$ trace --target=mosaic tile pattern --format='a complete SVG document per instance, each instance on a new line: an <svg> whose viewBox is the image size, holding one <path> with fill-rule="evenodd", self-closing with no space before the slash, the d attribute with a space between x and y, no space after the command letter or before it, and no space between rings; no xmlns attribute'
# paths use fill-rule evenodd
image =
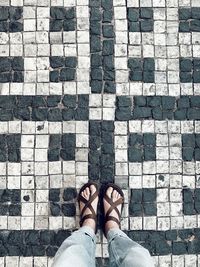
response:
<svg viewBox="0 0 200 267"><path fill-rule="evenodd" d="M113 181L124 189L125 201L122 219L122 228L131 238L149 249L155 261L155 266L164 267L199 267L200 261L200 88L200 0L0 0L0 266L9 267L41 266L50 267L54 256L62 241L78 228L79 219L76 197L80 187L90 179L97 181L100 185ZM96 266L108 266L107 241L100 231L97 233ZM100 212L99 225L102 217Z"/></svg>

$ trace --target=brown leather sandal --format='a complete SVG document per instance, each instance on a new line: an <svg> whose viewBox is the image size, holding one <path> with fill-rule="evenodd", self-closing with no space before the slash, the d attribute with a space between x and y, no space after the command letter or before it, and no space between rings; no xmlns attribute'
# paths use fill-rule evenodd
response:
<svg viewBox="0 0 200 267"><path fill-rule="evenodd" d="M121 188L118 186L112 183L108 183L104 188L103 199L104 199L110 204L110 208L108 210L106 214L105 213L104 205L103 203L104 219L104 226L103 231L105 236L106 236L105 229L106 222L111 221L112 221L116 222L119 226L120 229L121 227L120 223L121 217L121 215L117 207L118 205L122 204L121 212L122 212L124 204L124 194ZM111 187L118 192L121 196L117 201L113 202L112 199L107 196L106 192L109 187ZM111 216L110 214L114 209L117 213L119 218L119 220L115 217Z"/></svg>
<svg viewBox="0 0 200 267"><path fill-rule="evenodd" d="M95 233L97 233L97 215L93 208L91 204L94 200L99 194L99 190L98 185L94 182L89 182L82 186L79 192L77 199L79 203L79 209L80 207L80 201L84 203L85 205L80 214L80 226L82 226L84 221L87 219L94 219L96 224L96 228ZM96 192L92 195L90 196L89 200L87 200L80 194L88 187L90 187L90 185L94 185L96 188ZM89 208L91 212L91 214L83 215L85 211L88 207Z"/></svg>

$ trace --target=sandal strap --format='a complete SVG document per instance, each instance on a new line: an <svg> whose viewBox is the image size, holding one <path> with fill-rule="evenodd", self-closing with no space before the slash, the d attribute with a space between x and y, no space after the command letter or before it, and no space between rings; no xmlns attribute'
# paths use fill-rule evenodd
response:
<svg viewBox="0 0 200 267"><path fill-rule="evenodd" d="M84 220L90 218L96 220L94 221L98 220L96 218L97 216L92 205L91 205L94 200L98 195L99 193L97 189L96 192L92 195L90 196L89 200L86 200L80 193L79 198L79 202L82 201L85 205L82 210L80 216L80 224L82 224ZM91 214L86 214L88 215L83 216L84 212L88 207L91 212Z"/></svg>
<svg viewBox="0 0 200 267"><path fill-rule="evenodd" d="M106 219L106 221L111 221L109 220L114 221L120 226L120 222L117 218L112 216L108 216Z"/></svg>
<svg viewBox="0 0 200 267"><path fill-rule="evenodd" d="M108 218L110 213L114 210L117 212L119 218L121 217L121 213L119 211L117 207L118 206L121 204L123 204L123 199L122 197L118 199L118 200L114 202L105 194L104 199L105 197L105 199L110 205L110 207L107 212L105 218L106 216L106 220ZM111 217L115 218L112 216L111 216Z"/></svg>
<svg viewBox="0 0 200 267"><path fill-rule="evenodd" d="M88 215L83 216L80 221L80 225L82 226L83 222L87 219L94 219L96 223L97 220L96 215L90 214L86 214Z"/></svg>

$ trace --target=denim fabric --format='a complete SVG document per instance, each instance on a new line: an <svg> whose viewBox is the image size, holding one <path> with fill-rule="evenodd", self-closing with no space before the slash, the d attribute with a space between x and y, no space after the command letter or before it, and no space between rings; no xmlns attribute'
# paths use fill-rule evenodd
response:
<svg viewBox="0 0 200 267"><path fill-rule="evenodd" d="M79 230L74 232L71 236L64 241L59 249L56 254L54 260L52 267L70 267L74 266L83 267L95 267L95 259L96 237L93 230L90 227L84 226L79 229ZM137 243L133 241L123 232L119 229L110 229L107 235L108 241L108 248L110 259L110 267L153 267L154 265L153 261L148 251Z"/></svg>
<svg viewBox="0 0 200 267"><path fill-rule="evenodd" d="M83 226L78 230L72 233L72 235L66 239L64 241L54 257L54 261L52 267L73 267L71 266L78 267L95 267L95 257L96 241L96 237L94 232L91 228L87 226Z"/></svg>
<svg viewBox="0 0 200 267"><path fill-rule="evenodd" d="M150 255L148 250L143 247L129 238L126 234L119 229L110 229L107 235L109 256L110 267L153 267L154 265L153 260Z"/></svg>

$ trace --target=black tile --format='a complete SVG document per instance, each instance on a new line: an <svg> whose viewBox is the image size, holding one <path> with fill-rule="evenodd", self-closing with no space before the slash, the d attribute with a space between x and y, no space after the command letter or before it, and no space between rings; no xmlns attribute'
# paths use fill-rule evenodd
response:
<svg viewBox="0 0 200 267"><path fill-rule="evenodd" d="M193 147L194 149L195 145L195 135L193 134L182 134L182 143L183 147Z"/></svg>
<svg viewBox="0 0 200 267"><path fill-rule="evenodd" d="M156 203L144 203L143 206L144 210L144 214L147 216L157 216L157 208Z"/></svg>
<svg viewBox="0 0 200 267"><path fill-rule="evenodd" d="M184 96L180 97L177 101L177 106L181 109L185 108L189 108L190 106L190 100L188 96Z"/></svg>
<svg viewBox="0 0 200 267"><path fill-rule="evenodd" d="M153 30L153 20L141 20L140 23L140 28L141 32L152 32Z"/></svg>
<svg viewBox="0 0 200 267"><path fill-rule="evenodd" d="M131 162L142 162L143 160L143 152L142 148L137 148L129 147L128 152L128 160Z"/></svg>
<svg viewBox="0 0 200 267"><path fill-rule="evenodd" d="M133 133L129 135L129 144L130 146L141 145L143 144L143 135L139 134L137 134Z"/></svg>
<svg viewBox="0 0 200 267"><path fill-rule="evenodd" d="M139 19L139 9L133 8L128 8L128 16L127 17L129 21L132 21L137 22Z"/></svg>
<svg viewBox="0 0 200 267"><path fill-rule="evenodd" d="M144 145L149 145L156 146L156 135L151 133L144 133L143 135L143 139Z"/></svg>
<svg viewBox="0 0 200 267"><path fill-rule="evenodd" d="M71 203L67 204L62 204L62 212L64 216L72 217L76 215L76 208L75 204Z"/></svg>
<svg viewBox="0 0 200 267"><path fill-rule="evenodd" d="M71 19L69 20L66 21L66 19L63 23L63 30L68 32L69 31L75 31L76 29L76 25L75 20Z"/></svg>
<svg viewBox="0 0 200 267"><path fill-rule="evenodd" d="M75 12L75 8L74 7L70 7L72 8L66 9L65 16L65 17L67 20L75 18L75 14L76 16Z"/></svg>
<svg viewBox="0 0 200 267"><path fill-rule="evenodd" d="M154 189L147 188L143 188L143 202L155 202L156 200L156 190Z"/></svg>
<svg viewBox="0 0 200 267"><path fill-rule="evenodd" d="M180 61L180 70L183 72L191 72L193 67L193 64L192 59L188 58L181 58Z"/></svg>
<svg viewBox="0 0 200 267"><path fill-rule="evenodd" d="M189 203L184 203L183 206L183 211L184 215L195 215L196 213L195 209L194 204L193 202Z"/></svg>
<svg viewBox="0 0 200 267"><path fill-rule="evenodd" d="M177 230L169 230L165 232L166 240L172 240L170 241L174 240L177 240Z"/></svg>
<svg viewBox="0 0 200 267"><path fill-rule="evenodd" d="M23 7L10 7L9 10L9 16L11 20L18 20L22 18L23 12Z"/></svg>
<svg viewBox="0 0 200 267"><path fill-rule="evenodd" d="M9 208L9 216L21 216L21 205L19 204L10 204L8 210Z"/></svg>
<svg viewBox="0 0 200 267"><path fill-rule="evenodd" d="M130 97L124 96L117 96L116 101L118 107L127 107L132 106L132 102Z"/></svg>
<svg viewBox="0 0 200 267"><path fill-rule="evenodd" d="M21 156L20 150L18 149L9 149L8 152L8 161L11 162L20 162Z"/></svg>
<svg viewBox="0 0 200 267"><path fill-rule="evenodd" d="M134 98L134 102L135 106L146 106L146 105L147 101L146 103L147 99L145 96L135 96Z"/></svg>
<svg viewBox="0 0 200 267"><path fill-rule="evenodd" d="M66 149L70 147L71 147L75 148L76 140L75 134L69 133L68 134L64 134L63 133L61 142L62 148L66 148Z"/></svg>
<svg viewBox="0 0 200 267"><path fill-rule="evenodd" d="M175 97L169 96L162 96L162 105L163 109L167 109L166 110L170 109L174 109L176 100Z"/></svg>
<svg viewBox="0 0 200 267"><path fill-rule="evenodd" d="M131 189L131 200L130 198L131 202L141 203L143 199L142 196L142 190L140 189Z"/></svg>
<svg viewBox="0 0 200 267"><path fill-rule="evenodd" d="M61 144L61 135L59 134L51 134L49 137L49 148L60 148Z"/></svg>
<svg viewBox="0 0 200 267"><path fill-rule="evenodd" d="M55 69L55 68L59 68L64 66L64 57L58 56L51 56L50 59L50 66Z"/></svg>
<svg viewBox="0 0 200 267"><path fill-rule="evenodd" d="M192 77L193 79L192 74L191 72L180 72L180 82L184 83L188 83L192 82Z"/></svg>
<svg viewBox="0 0 200 267"><path fill-rule="evenodd" d="M75 68L77 65L77 58L75 57L66 57L65 60L65 66L68 68Z"/></svg>
<svg viewBox="0 0 200 267"><path fill-rule="evenodd" d="M62 98L62 102L65 107L69 107L74 108L76 107L76 96L74 95L64 95L63 100Z"/></svg>
<svg viewBox="0 0 200 267"><path fill-rule="evenodd" d="M191 107L196 107L200 108L200 96L191 96L190 100L191 102Z"/></svg>
<svg viewBox="0 0 200 267"><path fill-rule="evenodd" d="M149 161L155 161L156 159L156 148L154 147L145 146L144 149L144 160Z"/></svg>
<svg viewBox="0 0 200 267"><path fill-rule="evenodd" d="M23 31L23 27L22 23L15 21L13 21L9 23L9 31L12 32L22 32Z"/></svg>
<svg viewBox="0 0 200 267"><path fill-rule="evenodd" d="M60 149L56 148L51 148L53 149L49 149L48 152L48 161L59 161L60 157Z"/></svg>
<svg viewBox="0 0 200 267"><path fill-rule="evenodd" d="M129 58L128 61L128 66L131 70L142 71L143 69L143 61L141 59L135 58Z"/></svg>
<svg viewBox="0 0 200 267"><path fill-rule="evenodd" d="M199 202L200 200L200 188L196 188L194 191L194 197L195 201Z"/></svg>
<svg viewBox="0 0 200 267"><path fill-rule="evenodd" d="M63 7L51 7L50 10L50 14L51 18L53 18L59 20L64 20L65 18L66 13L66 9Z"/></svg>
<svg viewBox="0 0 200 267"><path fill-rule="evenodd" d="M60 216L61 214L61 209L59 204L58 203L50 202L50 207L51 215L54 216Z"/></svg>
<svg viewBox="0 0 200 267"><path fill-rule="evenodd" d="M48 113L48 109L46 108L41 108L43 109L38 108L34 108L33 110L32 108L32 120L35 121L46 121L47 119ZM29 117L29 112L27 115L27 120Z"/></svg>
<svg viewBox="0 0 200 267"><path fill-rule="evenodd" d="M200 120L200 113L198 109L194 108L189 108L187 111L187 119L190 120Z"/></svg>
<svg viewBox="0 0 200 267"><path fill-rule="evenodd" d="M159 255L167 255L171 253L172 249L171 250L171 246L172 245L168 244L168 242L161 240L162 241L157 241L156 244L156 254Z"/></svg>
<svg viewBox="0 0 200 267"><path fill-rule="evenodd" d="M177 11L180 11L178 12L179 14L179 20L187 20L191 18L191 8L181 8Z"/></svg>
<svg viewBox="0 0 200 267"><path fill-rule="evenodd" d="M116 120L125 121L123 120L128 120L132 119L132 111L131 107L121 107L117 109L116 108L115 116Z"/></svg>
<svg viewBox="0 0 200 267"><path fill-rule="evenodd" d="M11 70L11 59L6 57L0 57L0 72L12 71Z"/></svg>
<svg viewBox="0 0 200 267"><path fill-rule="evenodd" d="M58 202L60 201L60 189L49 189L49 201Z"/></svg>
<svg viewBox="0 0 200 267"><path fill-rule="evenodd" d="M178 241L180 242L172 242L172 251L173 255L180 255L187 254L187 244L184 242Z"/></svg>
<svg viewBox="0 0 200 267"><path fill-rule="evenodd" d="M130 202L129 207L129 212L130 216L142 216L143 212L142 205L143 204L139 203Z"/></svg>
<svg viewBox="0 0 200 267"><path fill-rule="evenodd" d="M75 199L77 195L76 189L74 188L66 188L65 190L64 188L63 197L64 201L69 201Z"/></svg>
<svg viewBox="0 0 200 267"><path fill-rule="evenodd" d="M194 157L194 148L190 147L183 147L182 150L182 156L183 160L188 161L192 161Z"/></svg>
<svg viewBox="0 0 200 267"><path fill-rule="evenodd" d="M75 69L66 68L62 68L64 69L61 69L60 74L60 81L71 81L75 79L75 75L76 71Z"/></svg>
<svg viewBox="0 0 200 267"><path fill-rule="evenodd" d="M200 20L199 19L195 19L191 21L190 24L190 30L193 32L200 32Z"/></svg>
<svg viewBox="0 0 200 267"><path fill-rule="evenodd" d="M195 148L194 153L194 157L195 161L200 161L200 148Z"/></svg>
<svg viewBox="0 0 200 267"><path fill-rule="evenodd" d="M183 192L183 199L184 203L193 203L193 192L189 189L183 189L182 194Z"/></svg>
<svg viewBox="0 0 200 267"><path fill-rule="evenodd" d="M60 152L60 157L64 160L68 161L73 160L75 160L75 148L73 147L69 147L66 149L61 149Z"/></svg>
<svg viewBox="0 0 200 267"><path fill-rule="evenodd" d="M9 206L6 204L0 204L0 216L4 216L8 215L8 210Z"/></svg>
<svg viewBox="0 0 200 267"><path fill-rule="evenodd" d="M153 9L151 8L147 8L143 7L145 8L140 8L140 18L145 19L153 19Z"/></svg>
<svg viewBox="0 0 200 267"><path fill-rule="evenodd" d="M196 19L200 20L200 8L198 7L192 7L191 10L191 15L192 19Z"/></svg>
<svg viewBox="0 0 200 267"><path fill-rule="evenodd" d="M49 121L62 121L62 115L61 110L57 108L52 108L54 109L49 109L47 119Z"/></svg>
<svg viewBox="0 0 200 267"><path fill-rule="evenodd" d="M63 26L63 21L61 20L50 19L50 27L49 27L51 32L58 32L62 30Z"/></svg>
<svg viewBox="0 0 200 267"><path fill-rule="evenodd" d="M0 7L0 20L2 21L3 20L7 20L9 17L9 7Z"/></svg>
<svg viewBox="0 0 200 267"><path fill-rule="evenodd" d="M128 27L129 32L140 32L140 26L139 22L129 22Z"/></svg>
<svg viewBox="0 0 200 267"><path fill-rule="evenodd" d="M187 120L187 110L185 109L177 109L174 113L174 119L177 120Z"/></svg>
<svg viewBox="0 0 200 267"><path fill-rule="evenodd" d="M57 107L60 102L61 98L61 96L55 95L49 95L51 96L47 96L47 106L50 107Z"/></svg>
<svg viewBox="0 0 200 267"><path fill-rule="evenodd" d="M152 118L152 109L148 107L136 107L133 112L133 118L135 119L148 118Z"/></svg>

